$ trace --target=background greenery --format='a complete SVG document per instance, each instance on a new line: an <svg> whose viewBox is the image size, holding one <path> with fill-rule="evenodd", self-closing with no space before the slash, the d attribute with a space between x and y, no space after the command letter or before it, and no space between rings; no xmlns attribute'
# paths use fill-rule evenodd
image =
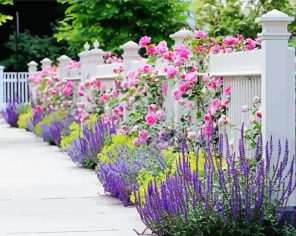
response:
<svg viewBox="0 0 296 236"><path fill-rule="evenodd" d="M208 32L210 36L214 37L241 34L248 38L256 38L261 29L254 21L257 17L273 9L277 9L282 11L289 15L296 17L296 4L292 5L290 0L259 0L247 16L242 13L241 9L242 5L240 0L226 0L224 4L219 0L107 0L57 0L59 4L54 7L53 11L58 12L55 16L55 20L50 23L52 30L48 34L41 33L37 35L28 30L21 28L19 49L20 53L18 70L27 70L26 64L31 60L39 61L45 57L55 60L61 55L65 54L72 58L77 58L77 54L83 49L83 44L87 41L90 43L97 39L105 51L114 50L118 53L119 46L130 40L138 41L141 36L146 35L153 37L153 42L158 42L162 40L167 40L171 46L172 42L169 35L184 27L189 28L188 23L188 17L194 12L195 29L202 29ZM15 37L12 32L7 41L2 41L5 57L0 63L5 66L8 71L16 71L16 58ZM13 18L4 12L2 15L0 12L0 25ZM296 32L296 20L289 27L290 32ZM0 0L0 5L12 4L12 0ZM290 46L296 46L296 38L290 38Z"/></svg>
<svg viewBox="0 0 296 236"><path fill-rule="evenodd" d="M58 41L68 41L71 51L81 51L83 44L87 41L94 41L96 38L101 43L101 47L106 50L112 50L116 49L121 45L130 40L137 41L144 35L148 35L154 38L154 41L158 42L162 40L168 40L170 43L169 35L177 31L187 24L187 20L190 0L110 0L106 1L90 0L58 0L60 3L69 5L65 13L65 19L59 22L57 29L59 31L54 35Z"/></svg>

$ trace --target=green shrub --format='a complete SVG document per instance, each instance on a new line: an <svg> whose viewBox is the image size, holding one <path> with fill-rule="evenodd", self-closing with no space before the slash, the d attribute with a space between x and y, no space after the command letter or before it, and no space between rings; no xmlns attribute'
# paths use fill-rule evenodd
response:
<svg viewBox="0 0 296 236"><path fill-rule="evenodd" d="M115 159L117 158L117 153L115 149L116 146L122 146L127 145L134 150L135 150L135 148L132 143L132 139L130 137L123 135L117 134L113 134L112 137L112 143L108 145L105 145L102 150L98 155L97 158L98 158L98 162L102 162L105 163L110 162ZM112 160L111 161L110 156L112 156ZM111 153L111 155L109 154L107 153Z"/></svg>
<svg viewBox="0 0 296 236"><path fill-rule="evenodd" d="M27 120L31 120L32 118L32 109L28 111L28 112L20 114L18 121L18 127L22 129L26 129L28 128L27 125Z"/></svg>

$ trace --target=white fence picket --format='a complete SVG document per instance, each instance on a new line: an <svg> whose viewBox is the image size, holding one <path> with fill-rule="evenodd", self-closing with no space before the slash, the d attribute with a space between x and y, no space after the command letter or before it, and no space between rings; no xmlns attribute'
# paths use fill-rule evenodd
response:
<svg viewBox="0 0 296 236"><path fill-rule="evenodd" d="M4 109L7 103L8 103L13 100L18 100L21 102L26 103L24 102L29 102L29 87L27 81L29 74L28 72L3 72L5 73L1 73L0 78L0 110Z"/></svg>

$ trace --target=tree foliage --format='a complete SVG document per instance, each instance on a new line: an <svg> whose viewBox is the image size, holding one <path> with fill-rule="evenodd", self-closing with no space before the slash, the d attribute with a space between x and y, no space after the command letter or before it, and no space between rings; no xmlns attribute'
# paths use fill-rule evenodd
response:
<svg viewBox="0 0 296 236"><path fill-rule="evenodd" d="M17 65L15 36L15 33L10 35L8 41L4 44L5 48L11 52L8 57L4 60L0 62L1 65L5 66L6 69L11 71L16 70L20 70L27 71L27 63L33 60L38 62L44 58L47 57L52 60L56 60L60 56L64 54L68 55L68 56L73 58L75 56L68 53L68 49L65 45L61 44L57 45L56 41L54 38L47 36L39 36L33 35L27 30L19 33L19 43L18 47L19 53L19 65Z"/></svg>
<svg viewBox="0 0 296 236"><path fill-rule="evenodd" d="M12 20L13 18L12 16L8 15L7 15L0 13L0 26L2 26L5 22L6 24L7 20ZM13 3L13 1L11 0L0 0L0 5L12 5Z"/></svg>
<svg viewBox="0 0 296 236"><path fill-rule="evenodd" d="M256 38L258 32L260 32L260 27L255 21L255 19L265 13L274 9L282 11L291 16L296 16L296 9L289 0L261 0L257 1L253 0L249 2L253 6L247 16L242 13L242 1L238 0L228 0L224 1L218 0L202 0L202 4L200 0L196 0L194 6L195 10L196 22L197 28L206 28L210 36L214 37L241 34L245 36L245 37ZM289 25L289 29L292 33L296 31L296 21ZM295 39L291 40L295 42Z"/></svg>
<svg viewBox="0 0 296 236"><path fill-rule="evenodd" d="M169 34L173 33L186 25L188 14L189 1L187 0L97 0L57 0L63 4L68 4L69 6L65 12L65 19L59 22L58 28L58 32L55 36L59 42L63 40L68 42L72 50L81 51L84 42L89 41L94 41L96 38L101 43L101 47L107 50L114 50L129 40L138 41L141 36L146 35L153 37L155 41L169 40Z"/></svg>

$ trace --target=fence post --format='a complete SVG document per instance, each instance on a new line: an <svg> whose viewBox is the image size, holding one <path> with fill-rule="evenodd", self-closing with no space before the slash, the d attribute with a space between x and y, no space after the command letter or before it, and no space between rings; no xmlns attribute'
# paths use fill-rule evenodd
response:
<svg viewBox="0 0 296 236"><path fill-rule="evenodd" d="M81 71L81 82L82 82L88 79L89 75L88 74L88 55L90 46L87 41L84 45L84 51L83 51L77 55L80 57Z"/></svg>
<svg viewBox="0 0 296 236"><path fill-rule="evenodd" d="M95 42L93 44L94 48L88 52L88 74L89 78L94 77L96 72L96 68L98 65L102 65L104 64L104 60L103 57L104 51L101 49L99 49L99 45L100 45L98 41L96 39Z"/></svg>
<svg viewBox="0 0 296 236"><path fill-rule="evenodd" d="M0 111L5 108L4 97L4 93L3 89L4 89L3 85L4 81L4 68L5 68L4 66L0 66Z"/></svg>
<svg viewBox="0 0 296 236"><path fill-rule="evenodd" d="M124 75L125 75L124 79L128 78L127 77L128 72L134 69L134 62L140 61L142 59L138 52L140 48L140 46L136 43L132 41L130 41L120 46L121 50L122 48L124 52L122 56L123 58L123 63ZM127 123L128 119L128 113L125 109L124 118L124 119Z"/></svg>
<svg viewBox="0 0 296 236"><path fill-rule="evenodd" d="M272 136L275 143L280 139L283 147L286 139L288 140L289 146L289 164L291 161L294 154L295 156L295 92L294 57L294 49L288 49L288 41L290 34L287 29L288 24L292 22L294 18L287 15L277 10L273 10L256 19L256 22L262 26L262 32L258 35L262 42L262 54L263 58L262 69L262 75L261 90L262 102L261 106L262 112L262 132L264 143ZM289 198L288 206L296 206L296 194L294 190L294 194ZM272 164L276 164L277 159L272 160Z"/></svg>
<svg viewBox="0 0 296 236"><path fill-rule="evenodd" d="M57 74L59 79L62 79L68 77L68 72L67 68L68 64L69 63L71 59L67 56L65 55L63 55L57 59L59 61L59 65Z"/></svg>
<svg viewBox="0 0 296 236"><path fill-rule="evenodd" d="M185 29L181 29L175 33L170 35L170 38L174 40L175 42L175 46L184 44L184 40L187 38L193 38L194 36L193 32L190 31ZM184 112L184 107L180 105L179 105L178 101L173 100L172 95L172 93L171 95L173 89L169 89L167 99L168 97L169 101L172 101L174 111L173 112L174 122L177 123L179 122ZM169 82L169 86L167 87L172 88L173 83L175 82L170 80Z"/></svg>
<svg viewBox="0 0 296 236"><path fill-rule="evenodd" d="M27 64L28 67L29 77L33 75L33 74L37 72L37 68L38 64L34 61L32 61ZM32 101L35 105L36 103L36 99L35 95L34 88L33 88L31 83L29 83L29 94L31 94Z"/></svg>
<svg viewBox="0 0 296 236"><path fill-rule="evenodd" d="M43 70L47 67L51 66L52 61L50 59L46 58L44 58L44 59L40 61L41 65L41 69Z"/></svg>

